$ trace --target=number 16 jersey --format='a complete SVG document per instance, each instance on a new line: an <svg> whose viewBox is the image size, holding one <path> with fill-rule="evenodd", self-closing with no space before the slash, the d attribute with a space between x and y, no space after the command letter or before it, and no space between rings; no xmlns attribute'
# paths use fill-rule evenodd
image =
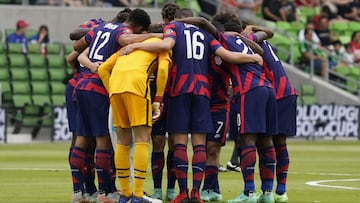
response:
<svg viewBox="0 0 360 203"><path fill-rule="evenodd" d="M210 52L214 53L221 46L219 42L207 32L193 25L187 24L180 22L173 22L164 27L164 38L172 38L176 43L172 50L173 52L173 60L174 64L172 67L169 77L169 91L170 97L173 97L189 93L210 97L208 79L209 57Z"/></svg>

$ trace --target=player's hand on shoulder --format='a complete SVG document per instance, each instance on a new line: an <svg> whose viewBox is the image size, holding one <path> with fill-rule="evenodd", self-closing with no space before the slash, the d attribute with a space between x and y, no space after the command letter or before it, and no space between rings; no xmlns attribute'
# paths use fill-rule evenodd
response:
<svg viewBox="0 0 360 203"><path fill-rule="evenodd" d="M263 67L263 59L261 55L260 57L260 55L256 53L255 55L254 53L254 58L256 62L256 64L261 65L259 66Z"/></svg>
<svg viewBox="0 0 360 203"><path fill-rule="evenodd" d="M92 66L88 68L92 71L90 72L97 73L97 71L99 67L102 63L101 61L97 61L97 62L92 63Z"/></svg>

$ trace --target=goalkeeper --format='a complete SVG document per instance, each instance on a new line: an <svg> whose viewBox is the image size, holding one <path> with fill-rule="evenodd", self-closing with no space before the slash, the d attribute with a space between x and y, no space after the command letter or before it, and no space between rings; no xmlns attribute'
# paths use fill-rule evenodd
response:
<svg viewBox="0 0 360 203"><path fill-rule="evenodd" d="M115 53L102 64L98 69L98 73L103 83L109 94L113 118L117 133L117 142L115 154L115 163L117 170L117 175L120 185L120 189L123 195L127 196L131 194L142 196L145 177L148 166L149 146L152 123L160 118L162 109L162 98L167 81L168 71L171 61L169 52L163 53L155 53L139 50L137 50L128 55L119 56L118 52ZM132 137L132 129L135 137L135 144L133 157L134 175L134 191L130 191L130 185L129 181L130 171L129 154ZM157 69L156 92L154 100L151 106L150 82L149 77ZM141 43L161 41L159 38L151 38ZM152 26L156 27L161 25L150 25L149 32Z"/></svg>

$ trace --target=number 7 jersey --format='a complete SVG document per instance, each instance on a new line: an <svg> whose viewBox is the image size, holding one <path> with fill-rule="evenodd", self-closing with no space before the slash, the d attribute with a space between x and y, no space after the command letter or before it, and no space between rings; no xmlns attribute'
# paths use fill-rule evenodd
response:
<svg viewBox="0 0 360 203"><path fill-rule="evenodd" d="M173 52L173 62L174 64L171 69L169 77L169 93L171 97L189 93L206 96L208 98L210 97L208 79L209 57L210 52L214 53L221 46L219 42L207 32L193 25L177 22L173 22L164 27L164 38L171 38L175 41L175 45L172 50Z"/></svg>

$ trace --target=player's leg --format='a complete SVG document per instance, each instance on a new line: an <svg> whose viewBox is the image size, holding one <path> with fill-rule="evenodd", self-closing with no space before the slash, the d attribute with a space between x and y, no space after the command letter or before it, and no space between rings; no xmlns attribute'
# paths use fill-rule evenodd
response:
<svg viewBox="0 0 360 203"><path fill-rule="evenodd" d="M188 94L169 98L168 128L169 133L173 136L174 142L174 159L175 173L179 188L179 195L175 199L170 202L174 203L179 203L183 201L188 201L188 182L187 184L188 164L187 147L188 139L188 133L190 129L190 112L191 96Z"/></svg>
<svg viewBox="0 0 360 203"><path fill-rule="evenodd" d="M211 113L214 128L215 128L213 132L207 134L206 147L206 166L204 182L203 188L201 194L201 199L205 201L221 201L222 199L220 190L218 177L220 152L222 146L225 144L226 134L228 127L228 112L225 110L221 111L216 111Z"/></svg>
<svg viewBox="0 0 360 203"><path fill-rule="evenodd" d="M287 146L287 137L296 135L296 102L298 96L294 95L278 100L277 99L278 119L278 130L279 134L273 137L273 139L276 155L277 162L276 169L276 174L277 184L275 192L275 201L279 203L288 202L288 198L286 193L286 189L287 177L290 160L288 151Z"/></svg>
<svg viewBox="0 0 360 203"><path fill-rule="evenodd" d="M230 104L229 123L229 135L230 139L234 141L234 145L231 157L229 161L226 166L226 169L232 171L241 172L239 156L238 137L239 136L240 124L240 104L239 105L240 100L239 96L233 96L232 100Z"/></svg>
<svg viewBox="0 0 360 203"><path fill-rule="evenodd" d="M163 171L165 164L165 160L164 149L166 142L166 118L167 120L166 112L167 114L166 107L166 102L164 102L165 105L163 110L164 116L162 116L159 120L154 123L153 124L151 134L152 142L151 165L153 180L154 193L152 194L152 198L161 199L163 199L162 192L162 185Z"/></svg>
<svg viewBox="0 0 360 203"><path fill-rule="evenodd" d="M266 133L266 117L261 115L266 115L266 102L268 95L267 88L259 87L249 91L245 94L241 95L240 100L240 119L241 123L240 130L240 150L241 170L243 177L244 185L244 189L242 193L237 197L227 201L230 202L237 202L241 201L256 202L255 187L254 177L255 171L256 158L256 154L257 150L256 145L257 133Z"/></svg>
<svg viewBox="0 0 360 203"><path fill-rule="evenodd" d="M165 198L166 201L170 201L176 198L175 184L176 182L175 168L174 161L174 136L172 136L169 132L168 134L168 149L166 161L167 175L167 188Z"/></svg>
<svg viewBox="0 0 360 203"><path fill-rule="evenodd" d="M258 143L257 143L259 159L259 166L260 170L261 186L262 194L259 198L260 203L274 203L274 197L272 192L275 173L276 161L276 156L275 149L273 143L272 136L278 134L278 129L277 106L274 92L272 88L267 88L268 92L268 98L266 104L266 111L264 115L266 115L266 133L258 136ZM265 100L265 97L262 98Z"/></svg>
<svg viewBox="0 0 360 203"><path fill-rule="evenodd" d="M213 130L212 120L210 110L210 102L208 98L204 96L194 95L193 94L191 102L191 128L190 134L191 132L191 138L193 149L192 166L193 180L193 184L190 197L192 201L202 202L199 191L204 176L204 172L206 168L206 134L212 132Z"/></svg>

